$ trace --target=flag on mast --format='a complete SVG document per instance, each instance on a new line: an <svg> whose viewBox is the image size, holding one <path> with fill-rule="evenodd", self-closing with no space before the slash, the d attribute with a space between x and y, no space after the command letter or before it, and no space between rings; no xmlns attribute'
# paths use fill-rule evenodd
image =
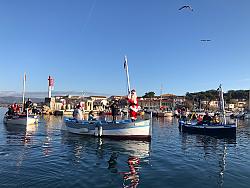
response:
<svg viewBox="0 0 250 188"><path fill-rule="evenodd" d="M26 73L24 73L24 82L26 82Z"/></svg>
<svg viewBox="0 0 250 188"><path fill-rule="evenodd" d="M127 70L127 57L125 55L124 60L124 69Z"/></svg>

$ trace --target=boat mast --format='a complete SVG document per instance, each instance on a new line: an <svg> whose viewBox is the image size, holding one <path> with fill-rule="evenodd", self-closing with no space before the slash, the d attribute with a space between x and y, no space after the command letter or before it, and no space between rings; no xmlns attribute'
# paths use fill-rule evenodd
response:
<svg viewBox="0 0 250 188"><path fill-rule="evenodd" d="M128 89L128 93L129 95L131 90L130 87L130 82L128 68L128 63L126 55L124 58L124 68L126 72L127 83Z"/></svg>
<svg viewBox="0 0 250 188"><path fill-rule="evenodd" d="M161 110L162 102L162 93L163 87L161 83L160 97L160 108Z"/></svg>
<svg viewBox="0 0 250 188"><path fill-rule="evenodd" d="M25 103L25 94L26 80L26 73L24 73L23 82L23 87L22 100L23 107L22 110L24 113Z"/></svg>
<svg viewBox="0 0 250 188"><path fill-rule="evenodd" d="M226 124L225 107L225 104L223 95L223 91L221 85L221 83L219 87L220 99L221 103L221 107L223 118L223 124Z"/></svg>
<svg viewBox="0 0 250 188"><path fill-rule="evenodd" d="M250 111L250 89L249 91L249 99L248 103L249 101L248 108L249 113Z"/></svg>
<svg viewBox="0 0 250 188"><path fill-rule="evenodd" d="M131 91L130 93L131 90L130 89L130 82L128 68L128 63L127 58L128 57L124 56L124 68L126 73L127 83L128 91L128 95L131 95ZM128 117L129 108L128 106L127 119Z"/></svg>

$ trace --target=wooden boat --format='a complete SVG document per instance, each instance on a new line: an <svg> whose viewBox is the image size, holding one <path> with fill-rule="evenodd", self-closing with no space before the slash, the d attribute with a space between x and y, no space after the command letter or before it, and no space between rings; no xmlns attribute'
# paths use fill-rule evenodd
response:
<svg viewBox="0 0 250 188"><path fill-rule="evenodd" d="M20 115L22 114L17 115L19 114L12 116L5 115L3 121L5 124L9 124L24 125L34 124L38 123L38 117L35 115L31 115L27 116L26 114Z"/></svg>
<svg viewBox="0 0 250 188"><path fill-rule="evenodd" d="M114 122L110 121L87 121L85 120L79 121L73 118L65 118L65 120L66 130L71 133L86 135L90 135L98 137L107 137L123 139L129 139L150 140L151 138L151 129L150 120L140 120L133 122L130 120L122 120Z"/></svg>
<svg viewBox="0 0 250 188"><path fill-rule="evenodd" d="M24 73L23 82L23 103L22 101L23 107L22 112L20 115L19 113L11 115L5 114L4 119L3 117L3 122L6 124L10 124L25 125L38 123L38 117L35 115L30 115L27 108L26 114L25 115L24 108L25 91L26 81L26 73Z"/></svg>
<svg viewBox="0 0 250 188"><path fill-rule="evenodd" d="M217 124L197 124L197 122L196 121L192 122L179 121L179 128L182 132L186 132L190 133L208 135L212 136L225 137L235 137L236 135L236 133L237 123L231 124L221 124L223 123Z"/></svg>
<svg viewBox="0 0 250 188"><path fill-rule="evenodd" d="M223 93L221 85L220 85L218 89L220 95L220 99L221 105L220 103L221 109L221 122L217 123L216 124L211 122L207 123L198 123L196 120L194 121L180 120L179 123L179 129L183 132L187 132L192 133L209 135L213 136L224 137L236 137L237 120L236 122L231 124L226 122L225 103L224 105Z"/></svg>

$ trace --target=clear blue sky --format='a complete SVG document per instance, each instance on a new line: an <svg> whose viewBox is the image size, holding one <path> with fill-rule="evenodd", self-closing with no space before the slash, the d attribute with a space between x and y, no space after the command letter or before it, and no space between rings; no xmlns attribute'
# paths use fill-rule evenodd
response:
<svg viewBox="0 0 250 188"><path fill-rule="evenodd" d="M221 82L225 90L234 89L250 89L250 0L245 0L97 0L0 0L0 7L0 91L6 90L10 91L22 91L21 77L25 71L27 75L27 91L47 91L47 75L52 75L55 79L55 91L84 91L113 94L126 94L126 79L123 67L123 57L127 54L132 88L136 88L138 95L142 95L146 92L153 91L158 95L162 84L164 93L173 93L179 95L183 95L187 92L216 89ZM178 10L182 5L191 5L194 11L186 9ZM202 39L210 39L210 42L201 42Z"/></svg>

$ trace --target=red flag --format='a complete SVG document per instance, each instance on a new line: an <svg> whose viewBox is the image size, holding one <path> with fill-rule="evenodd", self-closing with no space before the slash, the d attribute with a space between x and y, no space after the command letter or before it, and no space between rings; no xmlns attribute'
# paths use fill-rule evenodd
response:
<svg viewBox="0 0 250 188"><path fill-rule="evenodd" d="M48 79L49 81L49 86L53 87L54 85L54 80L50 75Z"/></svg>

